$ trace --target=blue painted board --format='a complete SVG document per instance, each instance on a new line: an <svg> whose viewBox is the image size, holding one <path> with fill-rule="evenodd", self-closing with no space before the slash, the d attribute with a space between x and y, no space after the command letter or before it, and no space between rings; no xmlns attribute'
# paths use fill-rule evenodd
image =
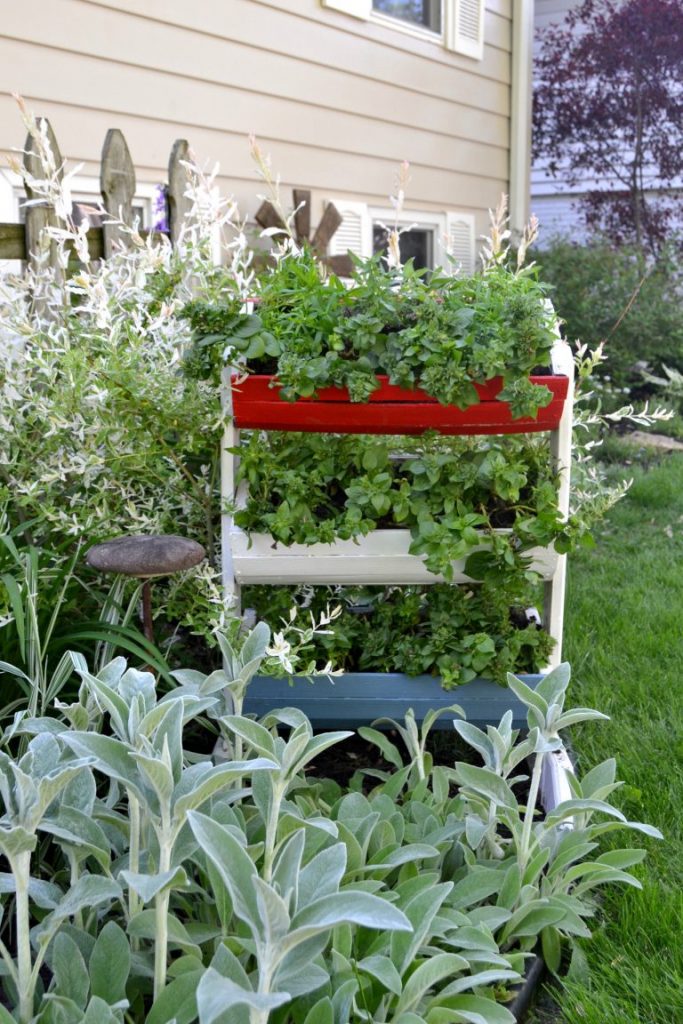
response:
<svg viewBox="0 0 683 1024"><path fill-rule="evenodd" d="M449 691L441 687L439 678L427 675L412 677L403 674L375 673L349 673L335 678L319 677L313 682L303 677L293 677L292 681L257 675L250 684L244 709L246 713L261 717L275 708L287 706L300 708L318 728L342 727L355 728L381 717L390 717L400 721L411 706L419 722L427 711L457 703L464 709L468 721L478 724L497 724L508 709L513 711L514 727L526 727L526 709L510 690L490 680L478 679ZM520 676L530 687L535 687L543 677L537 674ZM435 727L452 728L450 716L445 714Z"/></svg>

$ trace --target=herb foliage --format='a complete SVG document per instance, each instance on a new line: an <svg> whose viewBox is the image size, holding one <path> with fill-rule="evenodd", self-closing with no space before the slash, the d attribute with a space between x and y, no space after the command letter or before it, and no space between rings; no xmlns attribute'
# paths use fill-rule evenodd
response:
<svg viewBox="0 0 683 1024"><path fill-rule="evenodd" d="M365 402L379 385L377 374L388 374L390 382L409 389L419 387L443 403L465 408L479 401L474 385L502 376L505 386L500 399L511 400L514 416L533 415L552 398L545 386L518 382L538 366L547 367L554 339L555 318L546 305L546 287L538 281L534 267L512 269L503 261L493 263L484 274L464 277L415 270L410 263L398 268L386 267L380 256L358 261L350 289L332 274L327 277L312 251L304 251L283 254L260 282L257 307L253 313L240 313L236 299L222 307L200 301L190 303L185 310L195 332L197 350L206 363L210 349L244 359L249 369L275 373L282 398L312 397L319 388L334 385L348 388L351 401Z"/></svg>
<svg viewBox="0 0 683 1024"><path fill-rule="evenodd" d="M305 649L307 657L319 665L327 662L344 671L395 672L411 676L438 675L445 690L482 676L504 683L507 671L534 672L546 663L554 645L549 633L528 620L525 609L539 602L539 586L526 580L514 580L507 585L483 583L471 587L440 584L421 587L248 587L243 589L243 601L265 621L287 621L294 606L303 615L320 616L330 604L341 609L332 630L319 632Z"/></svg>

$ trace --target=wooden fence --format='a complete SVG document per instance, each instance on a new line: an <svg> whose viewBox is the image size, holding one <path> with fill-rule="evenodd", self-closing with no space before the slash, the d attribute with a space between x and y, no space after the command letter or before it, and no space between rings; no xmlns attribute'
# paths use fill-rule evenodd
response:
<svg viewBox="0 0 683 1024"><path fill-rule="evenodd" d="M131 224L136 184L135 170L124 135L117 129L109 129L104 143L101 160L100 183L103 209L109 216ZM57 215L50 205L44 202L25 207L25 223L0 223L0 259L27 260L36 249L40 232L48 225L58 225ZM169 235L173 243L177 238L190 202L185 195L188 177L183 161L189 160L189 146L186 140L181 139L174 142L169 159L167 196ZM87 236L90 253L93 259L109 257L113 244L121 239L120 229L115 223L89 229ZM24 166L36 178L44 177L34 138L29 132L25 145ZM42 119L58 168L63 163L58 143L49 121ZM27 199L35 198L27 187Z"/></svg>
<svg viewBox="0 0 683 1024"><path fill-rule="evenodd" d="M136 179L133 162L123 133L118 129L110 129L105 139L101 159L100 186L103 210L111 217L126 224L132 224ZM298 242L308 242L321 259L339 276L349 276L353 267L349 255L326 256L327 246L342 222L342 217L333 204L327 204L321 221L311 236L310 206L311 194L308 190L294 189L294 232ZM28 261L36 250L41 231L48 225L58 226L57 213L46 201L25 207L25 223L0 223L0 259ZM191 203L185 194L188 182L187 163L191 157L187 140L179 139L172 146L168 166L168 184L166 190L168 236L174 245ZM102 227L92 227L87 234L90 259L108 258L115 244L125 242L126 237L118 225L105 223ZM25 145L24 166L34 178L43 178L43 173L34 138L29 132ZM283 226L280 215L266 199L255 215L256 222L264 228ZM63 162L55 134L48 120L40 118L39 122L45 129L58 168ZM27 199L35 198L27 186Z"/></svg>

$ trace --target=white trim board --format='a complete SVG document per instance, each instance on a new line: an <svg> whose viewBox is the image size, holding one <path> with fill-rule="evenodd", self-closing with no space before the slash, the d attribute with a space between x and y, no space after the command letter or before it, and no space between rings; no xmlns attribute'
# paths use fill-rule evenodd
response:
<svg viewBox="0 0 683 1024"><path fill-rule="evenodd" d="M278 544L270 534L254 533L249 535L233 525L229 533L235 579L239 585L306 583L317 585L344 584L428 585L443 582L443 577L430 572L425 566L423 557L408 553L412 538L409 531L402 529L380 529L353 540L339 540L331 544ZM528 552L533 567L546 582L552 579L557 568L559 557L554 549L537 547ZM477 582L463 572L466 558L453 562L455 584ZM489 544L484 542L471 552L488 550ZM510 533L509 529L495 532Z"/></svg>

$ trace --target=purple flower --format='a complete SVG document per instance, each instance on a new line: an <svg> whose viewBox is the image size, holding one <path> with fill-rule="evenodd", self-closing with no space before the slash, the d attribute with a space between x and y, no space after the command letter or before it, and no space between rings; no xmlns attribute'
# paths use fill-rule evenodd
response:
<svg viewBox="0 0 683 1024"><path fill-rule="evenodd" d="M156 185L154 191L152 215L152 229L159 232L168 233L169 229L168 206L168 187L165 185Z"/></svg>

